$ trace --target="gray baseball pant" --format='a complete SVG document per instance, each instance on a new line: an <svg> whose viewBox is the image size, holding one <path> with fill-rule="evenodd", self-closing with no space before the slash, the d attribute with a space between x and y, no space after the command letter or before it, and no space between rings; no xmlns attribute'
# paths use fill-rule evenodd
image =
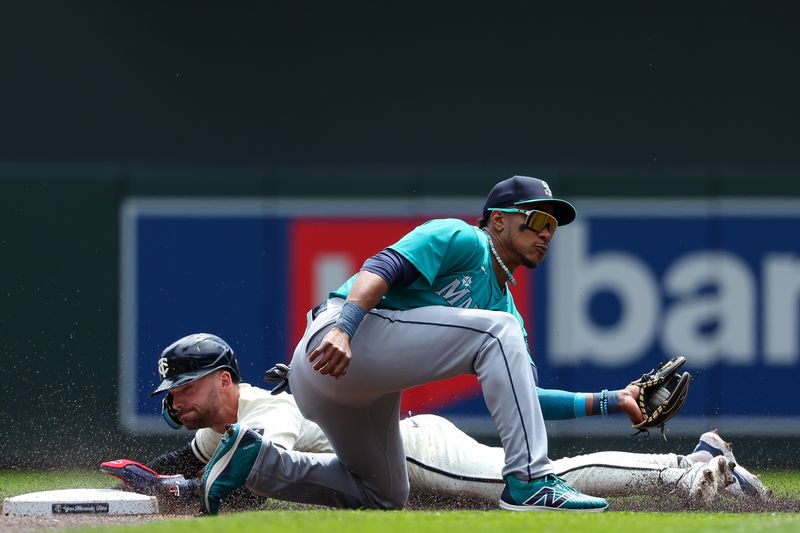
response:
<svg viewBox="0 0 800 533"><path fill-rule="evenodd" d="M497 428L505 453L503 475L512 474L527 481L553 472L547 454L547 437L528 354L519 324L513 315L503 312L434 306L402 311L374 309L367 314L351 341L352 359L346 374L338 380L314 371L307 357L335 323L345 300L334 298L328 301L327 309L312 320L309 312L307 329L294 353L289 380L297 404L303 415L320 426L330 441L336 455L286 451L265 441L245 485L256 494L299 502L350 508L402 508L408 499L409 483L399 425L399 407L402 390L462 374L477 374L485 401Z"/></svg>

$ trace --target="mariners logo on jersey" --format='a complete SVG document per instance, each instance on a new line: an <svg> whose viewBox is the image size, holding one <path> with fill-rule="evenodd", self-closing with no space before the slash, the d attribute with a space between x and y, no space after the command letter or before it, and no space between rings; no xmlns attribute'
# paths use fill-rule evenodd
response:
<svg viewBox="0 0 800 533"><path fill-rule="evenodd" d="M442 297L448 305L456 307L467 308L476 308L479 306L473 304L473 300L471 296L470 286L472 282L472 276L466 275L454 278L451 282L435 293Z"/></svg>

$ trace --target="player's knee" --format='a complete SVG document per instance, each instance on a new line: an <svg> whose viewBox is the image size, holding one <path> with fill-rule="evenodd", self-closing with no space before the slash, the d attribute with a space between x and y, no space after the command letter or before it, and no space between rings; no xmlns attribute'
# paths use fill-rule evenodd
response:
<svg viewBox="0 0 800 533"><path fill-rule="evenodd" d="M385 510L399 510L404 508L408 501L410 490L410 486L408 480L403 484L380 489L365 487L365 492L368 496L368 503L366 507Z"/></svg>
<svg viewBox="0 0 800 533"><path fill-rule="evenodd" d="M404 508L408 501L410 491L410 487L407 482L404 486L394 490L389 498L385 500L387 510L400 510Z"/></svg>
<svg viewBox="0 0 800 533"><path fill-rule="evenodd" d="M519 323L516 318L512 314L503 312L497 312L495 319L487 331L489 337L488 342L495 342L510 348L524 346L525 343L523 334Z"/></svg>
<svg viewBox="0 0 800 533"><path fill-rule="evenodd" d="M490 331L496 335L512 336L517 335L521 336L521 327L519 322L515 316L510 313L497 311L497 312L493 313L493 323Z"/></svg>

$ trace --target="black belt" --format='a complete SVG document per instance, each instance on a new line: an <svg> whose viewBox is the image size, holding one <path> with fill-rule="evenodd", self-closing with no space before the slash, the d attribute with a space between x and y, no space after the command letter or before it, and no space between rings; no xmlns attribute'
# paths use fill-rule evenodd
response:
<svg viewBox="0 0 800 533"><path fill-rule="evenodd" d="M318 305L311 310L311 312L312 320L315 320L320 313L324 312L327 308L327 301L324 301Z"/></svg>

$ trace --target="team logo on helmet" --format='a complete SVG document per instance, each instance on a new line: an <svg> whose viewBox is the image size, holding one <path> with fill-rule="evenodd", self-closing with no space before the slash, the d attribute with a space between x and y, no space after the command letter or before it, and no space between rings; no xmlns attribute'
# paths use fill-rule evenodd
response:
<svg viewBox="0 0 800 533"><path fill-rule="evenodd" d="M168 362L167 358L163 357L158 360L158 371L160 376L162 380L166 379L169 368Z"/></svg>
<svg viewBox="0 0 800 533"><path fill-rule="evenodd" d="M550 197L552 197L552 193L547 182L546 182L542 180L541 182L544 189L545 194Z"/></svg>

